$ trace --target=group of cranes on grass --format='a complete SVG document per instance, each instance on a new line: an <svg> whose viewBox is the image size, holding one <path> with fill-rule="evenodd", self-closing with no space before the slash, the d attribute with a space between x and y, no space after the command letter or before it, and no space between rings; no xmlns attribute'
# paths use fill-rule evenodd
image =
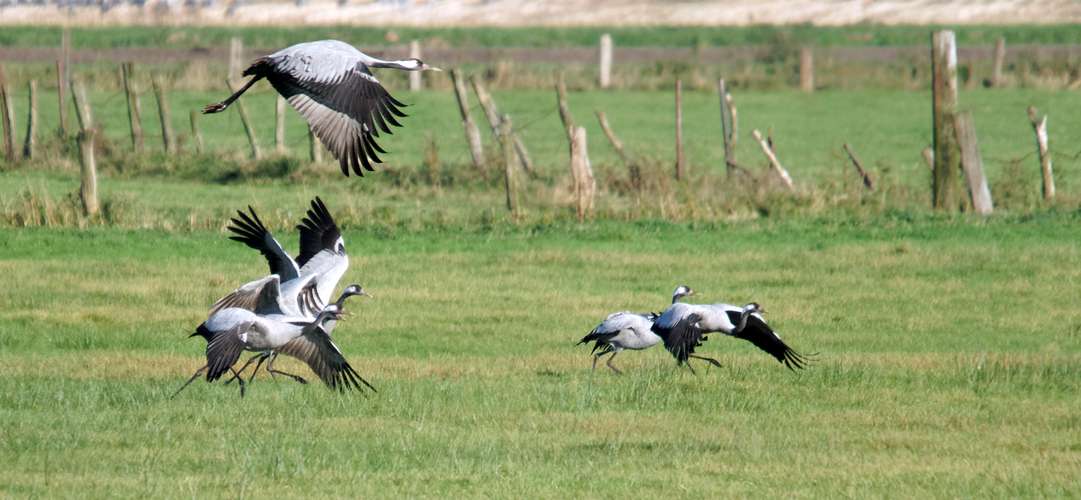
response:
<svg viewBox="0 0 1081 500"><path fill-rule="evenodd" d="M300 254L294 259L284 250L251 208L232 220L233 239L261 252L268 262L271 274L237 288L210 307L210 317L193 333L207 339L207 362L177 391L176 395L205 371L208 383L231 371L243 393L246 384L240 374L257 359L249 384L264 362L273 380L278 373L306 384L302 377L273 369L279 352L302 360L331 388L376 389L357 374L331 340L330 333L346 311L342 308L347 297L369 294L358 285L349 285L335 302L326 303L350 264L341 234L322 201L317 196L300 227ZM391 134L390 126L398 126L404 104L393 98L374 77L369 68L391 68L412 71L441 71L416 59L386 61L373 58L338 40L324 40L294 45L256 60L242 75L253 77L241 88L222 102L205 107L204 113L222 112L260 79L265 79L295 108L338 161L344 175L374 170L371 164L382 162L376 153L387 153L374 142L380 131ZM721 367L717 360L694 353L713 331L749 341L791 369L803 368L807 359L787 346L760 315L767 312L754 301L741 308L723 303L704 305L680 303L682 297L700 295L684 285L674 291L671 305L660 314L612 313L578 344L593 342L593 372L601 355L611 353L605 364L617 373L623 373L611 363L623 349L642 350L662 342L681 366L695 357ZM233 368L243 351L257 352L238 371Z"/></svg>
<svg viewBox="0 0 1081 500"><path fill-rule="evenodd" d="M747 340L774 357L790 369L803 368L806 363L805 357L788 347L760 315L768 312L755 302L751 302L742 308L724 303L708 304L687 304L679 301L683 297L700 295L688 287L681 285L674 292L671 305L660 314L636 314L628 311L611 314L578 344L593 342L593 372L599 358L608 352L612 353L606 363L615 373L623 373L611 363L613 358L624 349L642 350L663 342L665 347L676 359L678 366L686 363L691 372L696 373L688 358L695 358L707 361L714 366L722 367L715 359L694 354L696 348L708 339L707 334L716 332Z"/></svg>
<svg viewBox="0 0 1081 500"><path fill-rule="evenodd" d="M265 360L266 370L276 382L276 373L307 383L302 377L274 369L274 362L280 352L306 363L329 387L339 389L354 388L363 392L361 384L375 391L349 364L329 336L344 313L344 300L355 295L371 296L358 285L349 285L334 303L326 303L324 297L330 296L350 264L341 233L322 200L316 197L300 226L300 254L294 259L286 252L249 206L250 216L240 211L228 229L237 234L229 237L261 252L269 265L272 274L241 286L212 305L209 318L190 336L203 336L207 341L207 364L201 368L177 391L176 395L206 370L206 381L213 382L230 370L234 377L225 383L237 380L243 396L245 383L240 374L255 360L259 359L248 381L253 379ZM238 371L233 368L243 351L257 351Z"/></svg>

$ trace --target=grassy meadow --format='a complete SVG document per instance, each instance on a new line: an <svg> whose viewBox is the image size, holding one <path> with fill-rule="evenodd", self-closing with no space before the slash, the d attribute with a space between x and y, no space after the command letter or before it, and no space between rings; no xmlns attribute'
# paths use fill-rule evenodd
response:
<svg viewBox="0 0 1081 500"><path fill-rule="evenodd" d="M1052 213L1038 217L765 219L704 225L604 222L526 227L500 223L486 229L382 232L368 227L345 228L353 265L342 283L360 283L375 296L349 304L359 316L335 329L336 342L357 370L380 391L366 395L333 393L318 381L306 386L259 377L242 399L235 388L198 381L172 400L168 398L202 362L204 341L187 338L214 299L266 271L258 255L215 230L0 229L0 447L0 490L13 497L403 497L866 497L1074 497L1081 493L1081 422L1079 414L1081 343L1077 214ZM617 356L624 377L602 367L591 376L589 348L573 345L610 312L660 310L677 283L702 291L702 301L761 302L773 326L798 351L818 354L810 369L793 374L746 342L715 335L700 349L726 366L692 375L660 348ZM268 222L289 249L295 251L295 235L271 215ZM307 368L287 359L278 368L310 376Z"/></svg>
<svg viewBox="0 0 1081 500"><path fill-rule="evenodd" d="M74 69L87 83L97 128L100 216L82 216L75 139L60 134L55 88L40 86L40 156L0 164L0 498L472 497L649 498L1081 497L1081 247L1081 179L1078 175L1081 96L1076 92L1022 82L996 91L964 85L959 107L972 110L997 213L990 217L932 212L930 173L919 153L931 144L930 91L831 88L813 93L740 87L733 93L740 113L737 160L752 172L725 177L715 78L688 67L629 68L665 82L654 90L599 90L573 85L568 104L576 122L587 127L592 166L598 182L596 206L580 223L574 219L566 140L552 91L497 84L500 68L481 68L502 111L511 115L537 167L522 179L522 214L512 218L505 208L500 150L481 121L491 171L472 168L448 74L429 75L429 90L407 93L401 75L378 73L411 114L393 135L379 137L386 162L364 178L343 178L328 154L320 165L308 161L307 126L289 109L285 153L273 152L275 94L267 84L256 86L244 97L266 156L253 160L236 111L197 118L207 152L195 153L187 115L227 96L212 64L136 69L144 90L152 72L164 71L173 83L167 97L182 152L164 155L153 93L142 92L146 152L131 153L125 98L114 66L103 62ZM313 197L322 196L343 231L353 265L340 284L359 283L374 296L346 303L358 316L336 327L334 338L348 360L379 392L335 394L318 381L305 385L260 375L242 399L236 387L198 382L169 398L205 360L204 340L188 338L216 299L268 271L260 255L229 239L225 227L236 210L252 205L289 252L297 252L295 227ZM761 303L782 338L815 361L795 374L746 342L715 335L698 350L725 365L692 374L661 347L617 356L623 377L602 366L592 375L590 347L574 345L612 311L662 311L680 283L702 292L701 302ZM807 26L783 29L614 31L615 36L672 46L813 42L819 45L924 45L928 28L863 26L831 30ZM75 48L223 45L233 30L72 30ZM503 45L512 33L528 47L587 46L599 33L587 30L448 30L418 34L401 28L402 37L440 36L454 45ZM1014 43L1076 43L1076 28L959 28L960 43L989 44L1002 32ZM1044 203L1028 106L1047 114L1058 197ZM6 66L20 145L26 126L27 78L48 74L50 62ZM672 80L687 77L683 115L688 180L674 181L675 140ZM786 192L769 173L752 130L772 131L776 152L798 187ZM52 45L60 30L4 28L0 45ZM247 46L280 45L314 37L310 31L244 30ZM637 167L624 166L597 125L594 109L603 110ZM875 179L876 191L864 190L842 146L848 142ZM344 30L320 35L375 44L385 30ZM895 88L922 89L930 84L923 72L909 70ZM309 368L281 358L276 367L311 378ZM761 73L792 65L783 61L752 69Z"/></svg>

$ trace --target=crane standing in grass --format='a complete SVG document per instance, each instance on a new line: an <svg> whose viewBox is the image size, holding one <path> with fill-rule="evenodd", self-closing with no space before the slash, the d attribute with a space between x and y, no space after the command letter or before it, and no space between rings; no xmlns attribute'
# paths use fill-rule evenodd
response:
<svg viewBox="0 0 1081 500"><path fill-rule="evenodd" d="M580 341L577 345L594 341L593 351L594 355L592 372L594 372L599 357L611 351L612 355L606 360L606 365L618 374L623 373L612 364L613 358L624 349L643 350L661 342L662 338L652 331L653 322L657 317L655 313L643 314L637 314L626 311L611 314L597 327ZM699 294L686 286L679 285L673 293L672 304L677 303L681 298Z"/></svg>
<svg viewBox="0 0 1081 500"><path fill-rule="evenodd" d="M371 73L370 68L391 68L412 71L441 71L416 59L385 61L368 56L347 43L335 40L324 40L294 45L256 60L242 75L254 77L239 90L225 100L206 107L202 113L215 113L223 111L257 81L264 78L305 118L315 135L324 143L339 162L343 173L348 177L350 168L359 176L363 176L363 170L374 171L371 162L382 163L376 153L387 153L374 142L380 130L388 134L392 133L388 125L401 126L395 118L407 116L398 108L406 106L393 98Z"/></svg>

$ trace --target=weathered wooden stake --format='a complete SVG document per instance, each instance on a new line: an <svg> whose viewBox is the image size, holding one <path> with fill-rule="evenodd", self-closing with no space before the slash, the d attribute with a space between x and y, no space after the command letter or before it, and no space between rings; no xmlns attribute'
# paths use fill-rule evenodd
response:
<svg viewBox="0 0 1081 500"><path fill-rule="evenodd" d="M726 92L724 96L728 108L731 121L731 128L729 132L731 159L732 164L736 162L736 148L738 141L738 116L737 109L731 94Z"/></svg>
<svg viewBox="0 0 1081 500"><path fill-rule="evenodd" d="M676 179L682 182L684 175L684 162L682 138L682 83L681 79L677 79L676 84L676 172Z"/></svg>
<svg viewBox="0 0 1081 500"><path fill-rule="evenodd" d="M37 84L37 80L30 80L29 85L29 106L27 130L24 144L23 155L28 160L33 159L35 150L35 138L37 134L38 118L38 107Z"/></svg>
<svg viewBox="0 0 1081 500"><path fill-rule="evenodd" d="M231 86L238 86L243 70L242 63L243 43L241 38L235 36L230 39L229 65L227 77Z"/></svg>
<svg viewBox="0 0 1081 500"><path fill-rule="evenodd" d="M11 98L11 95L6 84L0 82L0 113L2 113L3 131L3 135L5 150L5 156L10 161L16 160L18 152L15 148L15 140L16 135L14 131L15 124L14 115L14 109Z"/></svg>
<svg viewBox="0 0 1081 500"><path fill-rule="evenodd" d="M617 152L624 164L628 167L632 167L634 163L630 156L624 150L620 141L615 136L611 129L605 114L602 110L598 109L595 111L603 131Z"/></svg>
<svg viewBox="0 0 1081 500"><path fill-rule="evenodd" d="M583 221L586 215L593 207L593 201L596 184L591 168L588 155L586 129L580 126L572 126L570 130L571 137L570 139L571 167L575 185L575 213L578 221Z"/></svg>
<svg viewBox="0 0 1081 500"><path fill-rule="evenodd" d="M612 39L610 34L604 33L600 39L600 68L599 85L601 89L606 89L610 86L611 82L612 50Z"/></svg>
<svg viewBox="0 0 1081 500"><path fill-rule="evenodd" d="M197 153L202 154L204 151L204 145L202 136L198 127L197 117L199 113L194 108L190 112L191 133L194 140Z"/></svg>
<svg viewBox="0 0 1081 500"><path fill-rule="evenodd" d="M811 47L803 47L801 51L800 67L799 71L800 75L800 87L803 93L813 93L814 87L813 51Z"/></svg>
<svg viewBox="0 0 1081 500"><path fill-rule="evenodd" d="M275 138L275 145L278 152L283 154L287 152L287 149L285 141L285 127L286 99L279 94L276 99L276 115Z"/></svg>
<svg viewBox="0 0 1081 500"><path fill-rule="evenodd" d="M411 71L409 74L409 87L410 91L419 91L422 87L422 71ZM421 59L421 46L419 40L411 40L409 47L410 47L410 58Z"/></svg>
<svg viewBox="0 0 1081 500"><path fill-rule="evenodd" d="M780 177L788 189L793 189L793 183L791 178L787 172L781 165L770 145L765 140L757 129L752 131L753 137L757 140L772 166Z"/></svg>
<svg viewBox="0 0 1081 500"><path fill-rule="evenodd" d="M138 152L142 151L144 147L144 135L141 120L141 109L138 103L139 99L136 83L134 81L134 72L133 63L128 62L121 64L121 70L129 116L129 120L132 144L133 151Z"/></svg>
<svg viewBox="0 0 1081 500"><path fill-rule="evenodd" d="M722 126L722 136L723 142L727 176L730 177L734 168L735 158L734 138L732 134L732 123L733 117L730 97L726 91L726 87L724 78L718 78L718 87Z"/></svg>
<svg viewBox="0 0 1081 500"><path fill-rule="evenodd" d="M479 75L473 74L470 79L481 106L485 113L489 123L493 131L496 135L500 135L500 123L501 115L498 110L498 108L491 96L486 90ZM512 129L511 133L517 157L517 161L525 171L532 171L532 161L529 154L516 131Z"/></svg>
<svg viewBox="0 0 1081 500"><path fill-rule="evenodd" d="M1044 115L1041 120L1037 118L1037 110L1033 107L1028 107L1029 118L1036 134L1041 167L1041 172L1043 180L1043 196L1045 201L1052 201L1055 197L1055 189L1052 168L1051 158L1049 152L1049 147L1047 129L1047 115Z"/></svg>
<svg viewBox="0 0 1081 500"><path fill-rule="evenodd" d="M517 161L514 155L513 138L512 139L513 129L509 116L502 115L499 126L499 135L503 148L503 159L507 200L507 207L513 218L517 219L519 214L518 195L518 190L515 172L516 170Z"/></svg>
<svg viewBox="0 0 1081 500"><path fill-rule="evenodd" d="M874 186L873 182L847 143L845 143L844 148L861 176L864 184L869 190L874 190Z"/></svg>
<svg viewBox="0 0 1081 500"><path fill-rule="evenodd" d="M996 41L995 46L994 65L991 80L991 84L992 88L999 88L1001 84L1002 71L1006 52L1005 45L1005 38L1000 36Z"/></svg>
<svg viewBox="0 0 1081 500"><path fill-rule="evenodd" d="M323 147L320 141L316 137L310 126L309 127L308 135L309 141L309 146L310 158L312 162L318 164L322 163L322 153Z"/></svg>
<svg viewBox="0 0 1081 500"><path fill-rule="evenodd" d="M993 206L984 171L981 155L979 149L974 121L970 110L965 110L957 115L955 126L958 141L961 151L961 163L974 210L981 215L990 215L993 210Z"/></svg>
<svg viewBox="0 0 1081 500"><path fill-rule="evenodd" d="M567 102L567 93L564 81L563 74L559 69L555 69L553 72L557 80L556 87L558 108L563 125L569 141L570 139L570 129L574 124L573 118L570 114Z"/></svg>
<svg viewBox="0 0 1081 500"><path fill-rule="evenodd" d="M480 135L479 130L471 117L464 77L460 69L454 69L451 73L458 101L464 131L475 166L487 175L487 167Z"/></svg>
<svg viewBox="0 0 1081 500"><path fill-rule="evenodd" d="M68 135L66 94L71 85L70 72L70 32L66 29L62 30L61 49L61 55L57 62L58 93L59 103L60 130L63 135Z"/></svg>
<svg viewBox="0 0 1081 500"><path fill-rule="evenodd" d="M75 82L73 96L80 129L77 138L80 154L80 163L81 183L79 193L83 204L85 216L94 216L98 211L96 168L94 153L94 144L96 132L92 125L91 112L84 85L80 82Z"/></svg>
<svg viewBox="0 0 1081 500"><path fill-rule="evenodd" d="M165 151L171 154L175 153L177 149L175 138L171 125L170 115L168 105L165 89L160 75L155 75L152 79L152 84L158 106L163 138L163 144Z"/></svg>
<svg viewBox="0 0 1081 500"><path fill-rule="evenodd" d="M238 98L235 102L236 108L241 119L249 140L252 150L252 156L257 159L262 157L261 149L259 143L245 107L243 98ZM235 92L236 88L231 81L227 79L226 83L231 92Z"/></svg>
<svg viewBox="0 0 1081 500"><path fill-rule="evenodd" d="M934 161L934 209L942 211L956 211L959 207L959 193L960 189L958 177L959 151L957 147L954 126L957 107L957 81L955 36L952 31L943 30L932 34L932 62Z"/></svg>
<svg viewBox="0 0 1081 500"><path fill-rule="evenodd" d="M921 152L923 158L932 175L934 171L934 153L933 149L929 148L924 148Z"/></svg>

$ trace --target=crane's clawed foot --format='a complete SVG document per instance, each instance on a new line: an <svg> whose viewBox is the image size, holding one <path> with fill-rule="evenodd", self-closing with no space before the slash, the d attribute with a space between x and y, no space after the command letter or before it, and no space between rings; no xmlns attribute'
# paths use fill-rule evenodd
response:
<svg viewBox="0 0 1081 500"><path fill-rule="evenodd" d="M217 113L225 110L228 105L224 103L220 102L218 103L209 105L201 112L204 114L208 114Z"/></svg>

